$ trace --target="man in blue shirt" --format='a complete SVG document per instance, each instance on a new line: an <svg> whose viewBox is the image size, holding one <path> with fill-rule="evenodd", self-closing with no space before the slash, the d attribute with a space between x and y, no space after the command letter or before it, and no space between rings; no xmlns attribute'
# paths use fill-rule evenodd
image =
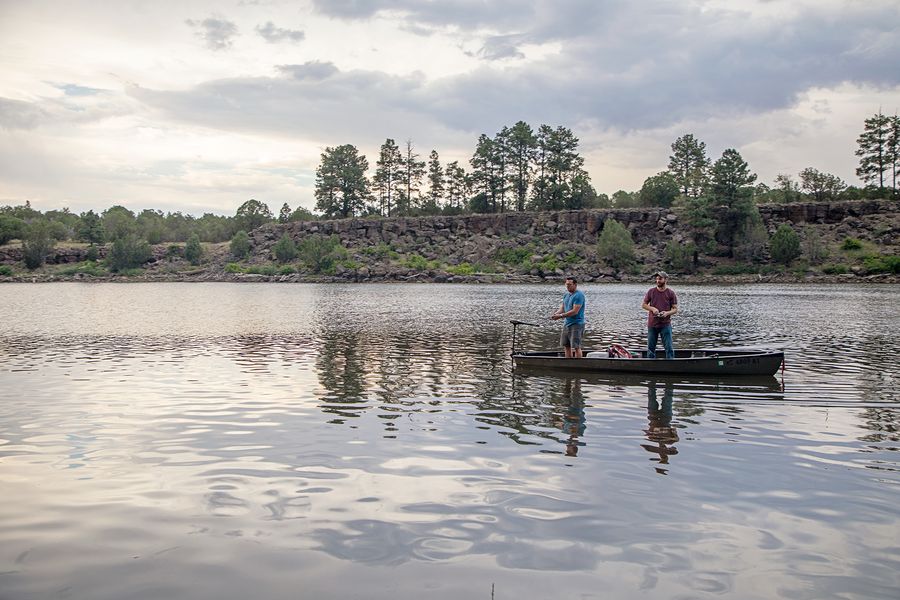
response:
<svg viewBox="0 0 900 600"><path fill-rule="evenodd" d="M566 358L582 358L582 341L585 325L584 309L585 299L583 292L577 290L577 280L573 277L567 277L565 283L567 291L560 307L550 318L554 320L565 319L560 342L564 348Z"/></svg>

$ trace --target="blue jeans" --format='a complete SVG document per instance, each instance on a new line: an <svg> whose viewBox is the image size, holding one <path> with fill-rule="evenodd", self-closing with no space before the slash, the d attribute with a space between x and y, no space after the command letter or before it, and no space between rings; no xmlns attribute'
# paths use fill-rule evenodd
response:
<svg viewBox="0 0 900 600"><path fill-rule="evenodd" d="M648 345L647 358L656 358L656 349L658 337L662 337L662 342L665 349L667 359L674 359L674 350L672 338L672 325L667 325L660 327L648 327Z"/></svg>

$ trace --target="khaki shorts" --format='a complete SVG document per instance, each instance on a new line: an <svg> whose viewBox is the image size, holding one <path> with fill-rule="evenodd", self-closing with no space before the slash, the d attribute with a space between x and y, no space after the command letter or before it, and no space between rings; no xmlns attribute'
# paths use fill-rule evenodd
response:
<svg viewBox="0 0 900 600"><path fill-rule="evenodd" d="M563 327L560 339L560 345L565 348L581 348L583 335L585 327L585 323L577 323Z"/></svg>

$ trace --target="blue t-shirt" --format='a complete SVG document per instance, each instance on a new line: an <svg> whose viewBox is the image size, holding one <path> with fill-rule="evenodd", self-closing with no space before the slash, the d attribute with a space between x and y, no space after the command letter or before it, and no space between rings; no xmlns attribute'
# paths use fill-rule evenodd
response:
<svg viewBox="0 0 900 600"><path fill-rule="evenodd" d="M577 303L581 306L578 312L575 316L570 316L565 318L564 326L567 326L575 324L583 324L585 321L584 313L585 307L585 295L579 290L573 293L566 292L563 301L564 311L568 313Z"/></svg>

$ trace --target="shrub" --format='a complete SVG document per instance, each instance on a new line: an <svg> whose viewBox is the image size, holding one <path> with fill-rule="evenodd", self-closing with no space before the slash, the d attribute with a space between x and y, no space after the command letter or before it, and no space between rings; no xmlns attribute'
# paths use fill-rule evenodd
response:
<svg viewBox="0 0 900 600"><path fill-rule="evenodd" d="M629 231L620 223L612 219L606 221L598 241L598 252L608 265L616 269L621 269L632 265L635 260L634 242Z"/></svg>
<svg viewBox="0 0 900 600"><path fill-rule="evenodd" d="M284 265L278 270L279 274L284 275L289 275L295 273L296 271L294 268L289 265Z"/></svg>
<svg viewBox="0 0 900 600"><path fill-rule="evenodd" d="M144 240L138 237L134 234L126 234L125 236L118 238L114 241L106 259L107 267L111 272L120 272L137 268L144 264L151 256L151 252L150 245Z"/></svg>
<svg viewBox="0 0 900 600"><path fill-rule="evenodd" d="M277 274L277 269L275 265L267 264L269 265L251 266L244 271L249 274L258 274L270 276Z"/></svg>
<svg viewBox="0 0 900 600"><path fill-rule="evenodd" d="M242 267L236 263L228 263L225 268L225 273L239 273L243 272Z"/></svg>
<svg viewBox="0 0 900 600"><path fill-rule="evenodd" d="M446 270L453 275L462 276L475 274L475 269L472 265L467 262L463 262L458 265L450 266Z"/></svg>
<svg viewBox="0 0 900 600"><path fill-rule="evenodd" d="M900 256L894 255L892 256L868 257L864 258L864 265L867 273L891 273L895 274L900 273Z"/></svg>
<svg viewBox="0 0 900 600"><path fill-rule="evenodd" d="M558 270L561 267L555 257L549 257L536 265L539 270L543 273L552 273Z"/></svg>
<svg viewBox="0 0 900 600"><path fill-rule="evenodd" d="M732 245L733 256L738 260L759 262L764 258L765 254L766 243L769 241L767 233L761 219L757 213L751 213L733 236Z"/></svg>
<svg viewBox="0 0 900 600"><path fill-rule="evenodd" d="M13 272L13 269L8 265L0 265L0 276L12 276Z"/></svg>
<svg viewBox="0 0 900 600"><path fill-rule="evenodd" d="M12 239L21 239L27 227L25 221L19 218L10 215L0 214L0 245L6 244Z"/></svg>
<svg viewBox="0 0 900 600"><path fill-rule="evenodd" d="M176 258L180 257L184 254L182 249L180 245L174 244L170 244L167 248L166 253L166 257L169 262L173 261Z"/></svg>
<svg viewBox="0 0 900 600"><path fill-rule="evenodd" d="M673 270L681 272L690 273L694 271L694 262L693 258L697 247L692 243L680 243L673 241L668 241L666 248L666 257L667 263L671 265Z"/></svg>
<svg viewBox="0 0 900 600"><path fill-rule="evenodd" d="M858 239L850 237L845 237L841 245L841 249L845 251L857 250L863 248L862 242Z"/></svg>
<svg viewBox="0 0 900 600"><path fill-rule="evenodd" d="M298 249L300 258L313 273L329 273L333 272L336 262L347 258L347 250L340 245L340 241L337 235L326 236L320 235L311 235L305 237L301 242Z"/></svg>
<svg viewBox="0 0 900 600"><path fill-rule="evenodd" d="M46 221L38 220L34 220L26 229L23 239L23 256L26 267L31 270L38 268L44 263L48 254L52 251L56 244L56 240L52 236L51 226Z"/></svg>
<svg viewBox="0 0 900 600"><path fill-rule="evenodd" d="M410 269L418 271L426 271L433 267L429 261L421 255L415 253L408 256L403 262L404 266Z"/></svg>
<svg viewBox="0 0 900 600"><path fill-rule="evenodd" d="M241 260L247 257L251 249L251 245L249 237L246 231L240 230L232 237L230 244L230 251L233 257L239 260Z"/></svg>
<svg viewBox="0 0 900 600"><path fill-rule="evenodd" d="M833 264L829 265L825 265L822 269L825 274L835 275L833 274L844 274L849 272L849 268L843 264Z"/></svg>
<svg viewBox="0 0 900 600"><path fill-rule="evenodd" d="M93 261L86 261L86 262L78 265L65 268L58 272L59 274L69 276L77 274L83 274L95 277L101 277L107 275L107 272L104 268Z"/></svg>
<svg viewBox="0 0 900 600"><path fill-rule="evenodd" d="M776 262L787 265L800 256L801 252L800 243L800 237L793 228L786 224L781 224L772 236L770 240L770 253L772 257Z"/></svg>
<svg viewBox="0 0 900 600"><path fill-rule="evenodd" d="M802 243L803 251L811 264L819 264L825 260L829 254L828 248L820 235L812 227L807 227L804 231L804 235Z"/></svg>
<svg viewBox="0 0 900 600"><path fill-rule="evenodd" d="M520 266L530 259L530 256L535 253L533 249L530 245L528 246L513 248L503 248L496 251L494 255L494 259L505 264L515 266Z"/></svg>
<svg viewBox="0 0 900 600"><path fill-rule="evenodd" d="M759 269L756 265L743 264L739 264L735 265L722 265L715 268L713 272L716 275L730 275L751 274L759 273Z"/></svg>
<svg viewBox="0 0 900 600"><path fill-rule="evenodd" d="M196 233L192 234L187 243L184 250L185 259L189 261L193 265L199 265L201 262L203 254L203 249L200 243L199 237Z"/></svg>
<svg viewBox="0 0 900 600"><path fill-rule="evenodd" d="M388 259L396 260L400 255L389 245L383 242L375 246L363 248L362 252L367 255L373 256L381 260Z"/></svg>
<svg viewBox="0 0 900 600"><path fill-rule="evenodd" d="M85 255L85 260L87 261L96 262L99 258L99 249L94 245L90 245Z"/></svg>
<svg viewBox="0 0 900 600"><path fill-rule="evenodd" d="M298 254L297 246L293 240L288 234L284 234L275 245L273 248L273 252L277 261L281 263L286 263L295 259Z"/></svg>

